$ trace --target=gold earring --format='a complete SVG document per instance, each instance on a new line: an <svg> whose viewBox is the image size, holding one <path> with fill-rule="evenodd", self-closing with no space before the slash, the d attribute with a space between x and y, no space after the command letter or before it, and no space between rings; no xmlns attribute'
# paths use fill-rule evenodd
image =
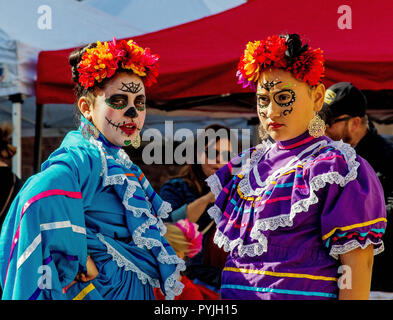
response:
<svg viewBox="0 0 393 320"><path fill-rule="evenodd" d="M139 148L141 141L141 140L140 136L139 131L136 135L135 139L131 142L131 144L135 149Z"/></svg>
<svg viewBox="0 0 393 320"><path fill-rule="evenodd" d="M320 116L319 116L316 112L314 116L309 123L308 128L309 134L314 137L317 138L323 136L325 133L326 127L325 123Z"/></svg>

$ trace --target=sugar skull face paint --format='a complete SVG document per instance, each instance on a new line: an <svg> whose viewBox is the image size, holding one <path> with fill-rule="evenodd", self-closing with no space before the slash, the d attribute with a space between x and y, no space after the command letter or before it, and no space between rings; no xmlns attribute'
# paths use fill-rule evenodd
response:
<svg viewBox="0 0 393 320"><path fill-rule="evenodd" d="M271 91L269 90L273 88L277 85L283 82L281 81L277 81L277 78L275 83L275 81L265 81L262 85L263 88L269 92Z"/></svg>
<svg viewBox="0 0 393 320"><path fill-rule="evenodd" d="M119 73L108 82L103 89L97 89L95 102L91 112L92 122L103 135L112 143L119 146L126 146L138 138L146 117L146 101L144 84L140 77L134 74L124 73Z"/></svg>
<svg viewBox="0 0 393 320"><path fill-rule="evenodd" d="M294 78L291 73L280 69L273 69L262 73L258 82L257 93L257 111L261 125L265 132L276 140L285 140L293 138L303 133L307 130L308 124L315 114L316 107L311 87L309 85Z"/></svg>
<svg viewBox="0 0 393 320"><path fill-rule="evenodd" d="M281 112L281 116L285 116L291 113L293 109L292 106L296 99L296 95L294 91L290 89L281 89L284 87L288 87L291 85L284 85L279 89L275 90L270 94L271 89L278 88L278 85L283 83L280 81L276 82L272 81L267 81L262 84L263 89L265 89L268 93L264 94L260 93L257 94L258 112L261 116L266 116L263 109L270 105L272 98L276 104L281 107L286 109Z"/></svg>
<svg viewBox="0 0 393 320"><path fill-rule="evenodd" d="M122 82L122 87L118 90L120 90L124 92L129 92L135 94L142 90L142 87L140 83L136 83L132 82L126 83Z"/></svg>

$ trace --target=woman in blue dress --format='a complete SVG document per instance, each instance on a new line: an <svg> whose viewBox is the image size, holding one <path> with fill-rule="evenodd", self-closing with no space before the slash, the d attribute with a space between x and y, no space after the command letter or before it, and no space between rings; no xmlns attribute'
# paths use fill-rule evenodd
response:
<svg viewBox="0 0 393 320"><path fill-rule="evenodd" d="M133 163L121 147L131 145L138 147L140 143L140 131L143 126L146 114L145 88L156 82L158 56L130 41L97 42L70 54L70 63L81 115L80 129L68 133L59 148L43 163L41 172L29 178L13 202L4 223L0 240L0 261L1 283L4 299L154 299L154 288L159 287L169 300L180 294L183 286L178 280L180 272L185 269L184 261L177 257L173 249L164 238L165 227L161 219L166 218L172 207L156 193L138 166Z"/></svg>

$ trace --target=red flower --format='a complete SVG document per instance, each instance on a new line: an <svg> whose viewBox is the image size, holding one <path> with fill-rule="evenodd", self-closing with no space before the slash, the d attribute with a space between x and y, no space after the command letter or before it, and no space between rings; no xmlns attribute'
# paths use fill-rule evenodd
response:
<svg viewBox="0 0 393 320"><path fill-rule="evenodd" d="M141 77L146 77L145 82L145 86L147 87L155 83L158 75L158 63L159 56L152 54L148 48L144 49L131 40L127 42L123 40L118 41L114 38L112 42L104 42L104 44L97 42L97 47L89 49L83 54L82 59L78 66L79 78L79 83L86 88L94 86L96 82L100 83L103 79L112 77L120 67L131 70Z"/></svg>
<svg viewBox="0 0 393 320"><path fill-rule="evenodd" d="M307 83L312 86L318 84L324 73L324 59L322 55L322 50L318 49L313 50L310 48L295 59L292 65L288 66L288 62L286 58L285 53L288 48L284 37L273 35L264 40L249 42L238 64L238 70L237 75L239 82L244 87L250 86L255 88L254 84L258 81L261 72L271 67L283 69L292 73L296 79Z"/></svg>
<svg viewBox="0 0 393 320"><path fill-rule="evenodd" d="M291 72L295 77L297 79L305 82L312 86L317 85L322 77L324 76L324 60L321 49L314 49L309 48L309 49L300 55L291 66L286 69Z"/></svg>

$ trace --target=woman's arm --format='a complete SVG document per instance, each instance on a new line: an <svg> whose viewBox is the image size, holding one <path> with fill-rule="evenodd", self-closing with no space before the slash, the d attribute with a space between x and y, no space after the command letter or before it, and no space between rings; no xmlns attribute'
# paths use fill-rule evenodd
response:
<svg viewBox="0 0 393 320"><path fill-rule="evenodd" d="M341 289L339 280L339 300L369 300L373 261L373 245L369 245L364 249L358 248L340 256L342 264L348 267L349 273L343 274L343 277L347 277L345 283L341 283Z"/></svg>
<svg viewBox="0 0 393 320"><path fill-rule="evenodd" d="M200 217L204 212L209 204L215 201L214 193L210 192L205 195L195 200L189 204L187 206L186 215L189 221L192 222L197 222Z"/></svg>

